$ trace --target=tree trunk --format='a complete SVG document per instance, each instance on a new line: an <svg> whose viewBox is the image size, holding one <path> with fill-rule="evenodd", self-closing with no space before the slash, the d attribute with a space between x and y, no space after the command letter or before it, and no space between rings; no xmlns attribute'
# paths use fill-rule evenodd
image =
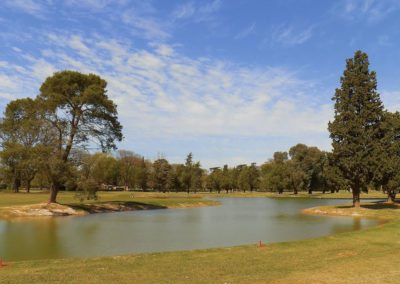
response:
<svg viewBox="0 0 400 284"><path fill-rule="evenodd" d="M20 184L21 186L21 181L19 177L18 176L14 178L13 185L13 190L16 194L17 193L19 192Z"/></svg>
<svg viewBox="0 0 400 284"><path fill-rule="evenodd" d="M61 184L55 181L53 181L50 187L50 196L48 204L49 203L57 203L56 199L57 197L57 195L61 187Z"/></svg>
<svg viewBox="0 0 400 284"><path fill-rule="evenodd" d="M392 190L387 190L387 202L390 203L394 203L395 201L396 196L396 192Z"/></svg>
<svg viewBox="0 0 400 284"><path fill-rule="evenodd" d="M30 193L31 184L31 180L28 180L26 185L26 189L27 193Z"/></svg>
<svg viewBox="0 0 400 284"><path fill-rule="evenodd" d="M296 189L295 187L293 192L296 196L298 193L298 192L297 188Z"/></svg>
<svg viewBox="0 0 400 284"><path fill-rule="evenodd" d="M57 203L56 198L57 198L58 190L58 189L53 186L50 189L50 198L48 203Z"/></svg>
<svg viewBox="0 0 400 284"><path fill-rule="evenodd" d="M352 192L353 198L353 207L356 208L360 208L360 189L358 188L353 188Z"/></svg>

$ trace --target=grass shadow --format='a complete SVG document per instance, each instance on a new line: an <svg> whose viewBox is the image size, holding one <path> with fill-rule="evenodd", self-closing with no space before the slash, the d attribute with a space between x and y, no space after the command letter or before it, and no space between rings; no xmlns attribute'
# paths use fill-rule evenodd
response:
<svg viewBox="0 0 400 284"><path fill-rule="evenodd" d="M128 201L107 201L103 202L97 202L94 204L78 204L68 205L72 208L76 210L82 210L92 214L93 213L99 213L118 212L125 211L146 210L163 209L167 209L167 206L156 205L138 202Z"/></svg>
<svg viewBox="0 0 400 284"><path fill-rule="evenodd" d="M388 209L400 209L400 203L387 203L383 201L377 201L377 202L366 204L362 204L361 202L361 208L377 210ZM351 205L342 205L340 206L336 206L337 208L342 209L349 209L354 207Z"/></svg>

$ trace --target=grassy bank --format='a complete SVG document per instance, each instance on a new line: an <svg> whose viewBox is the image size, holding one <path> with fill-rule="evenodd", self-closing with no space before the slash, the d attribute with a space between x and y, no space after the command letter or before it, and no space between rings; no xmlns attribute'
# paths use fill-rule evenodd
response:
<svg viewBox="0 0 400 284"><path fill-rule="evenodd" d="M75 193L71 192L59 192L58 201L62 206L51 206L61 211L65 211L71 208L77 211L77 215L88 213L113 212L120 211L172 208L182 208L218 205L219 202L214 201L203 198L203 196L191 194L159 193L107 192L98 192L99 200L86 200L81 202L75 197ZM49 194L45 192L23 193L12 193L0 192L0 217L8 218L16 215L16 212L30 212L34 210L50 209L46 204Z"/></svg>
<svg viewBox="0 0 400 284"><path fill-rule="evenodd" d="M292 283L397 283L400 276L398 252L400 248L400 221L393 221L377 227L361 231L346 233L320 238L294 242L267 244L261 248L253 245L216 249L166 253L140 254L134 255L85 259L46 260L13 262L6 267L0 268L0 278L3 283L56 283L170 283ZM393 213L392 218L397 218L397 209L385 208Z"/></svg>
<svg viewBox="0 0 400 284"><path fill-rule="evenodd" d="M319 215L340 216L347 216L373 218L377 218L389 220L400 220L400 203L389 204L385 202L366 202L361 204L361 208L353 208L351 204L345 204L329 206L321 206L307 209L303 210L304 213L309 214Z"/></svg>

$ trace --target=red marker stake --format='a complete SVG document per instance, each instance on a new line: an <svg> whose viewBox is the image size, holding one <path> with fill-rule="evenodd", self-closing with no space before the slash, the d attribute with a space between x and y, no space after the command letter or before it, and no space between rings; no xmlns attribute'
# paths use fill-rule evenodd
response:
<svg viewBox="0 0 400 284"><path fill-rule="evenodd" d="M2 261L4 260L0 259L0 268L3 267L7 266L7 264Z"/></svg>

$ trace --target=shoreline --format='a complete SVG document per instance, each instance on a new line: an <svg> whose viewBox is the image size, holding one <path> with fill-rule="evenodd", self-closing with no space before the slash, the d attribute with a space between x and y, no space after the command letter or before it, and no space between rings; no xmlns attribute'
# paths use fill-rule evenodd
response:
<svg viewBox="0 0 400 284"><path fill-rule="evenodd" d="M58 217L69 216L82 216L101 213L111 213L131 211L166 209L191 208L221 205L221 203L216 201L201 199L197 202L185 202L183 201L178 203L167 205L159 205L148 203L144 203L136 201L114 201L94 203L86 203L69 205L65 204L51 203L52 204L45 203L41 203L29 205L24 205L1 207L0 210L0 220L8 220L16 218Z"/></svg>

